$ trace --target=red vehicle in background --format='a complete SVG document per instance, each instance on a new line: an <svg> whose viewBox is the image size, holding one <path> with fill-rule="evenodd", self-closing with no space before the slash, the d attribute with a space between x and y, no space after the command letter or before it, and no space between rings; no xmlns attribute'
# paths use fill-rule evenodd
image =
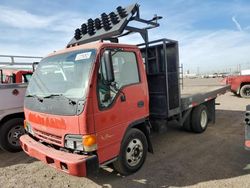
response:
<svg viewBox="0 0 250 188"><path fill-rule="evenodd" d="M26 83L28 82L32 75L33 71L29 70L24 70L8 69L0 69L0 83L3 84L20 83Z"/></svg>
<svg viewBox="0 0 250 188"><path fill-rule="evenodd" d="M231 90L235 95L239 95L241 97L246 98L250 98L250 75L240 75L236 76L230 76L226 78L222 81L231 86Z"/></svg>

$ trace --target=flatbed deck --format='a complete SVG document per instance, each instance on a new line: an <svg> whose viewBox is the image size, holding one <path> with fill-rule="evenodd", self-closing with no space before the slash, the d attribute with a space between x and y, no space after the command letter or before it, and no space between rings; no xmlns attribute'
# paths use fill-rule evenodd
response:
<svg viewBox="0 0 250 188"><path fill-rule="evenodd" d="M222 88L226 86L224 85L191 85L187 86L184 86L182 90L181 88L181 98L184 98L189 97L195 94L204 94L208 92L214 91Z"/></svg>
<svg viewBox="0 0 250 188"><path fill-rule="evenodd" d="M181 101L182 111L195 106L204 102L214 99L218 96L221 95L230 90L230 85L190 85L188 86L184 86L184 87L181 91Z"/></svg>

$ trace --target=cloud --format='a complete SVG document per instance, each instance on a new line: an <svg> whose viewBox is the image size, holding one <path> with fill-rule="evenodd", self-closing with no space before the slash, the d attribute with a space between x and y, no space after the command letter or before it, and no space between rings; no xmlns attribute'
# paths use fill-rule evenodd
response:
<svg viewBox="0 0 250 188"><path fill-rule="evenodd" d="M24 10L21 10L4 6L0 6L0 11L1 13L0 18L0 22L1 22L9 26L17 28L23 28L27 29L40 28L48 27L51 23L57 19L57 17L53 16L40 16L32 14Z"/></svg>
<svg viewBox="0 0 250 188"><path fill-rule="evenodd" d="M74 28L83 21L83 20L80 15L73 12L63 12L63 11L59 13L50 15L49 16L33 14L25 10L18 9L10 7L0 5L0 13L1 11L0 19L0 23L4 24L9 27L28 30L26 29L40 29L53 31L68 32L72 32L73 28Z"/></svg>
<svg viewBox="0 0 250 188"><path fill-rule="evenodd" d="M241 31L242 31L242 28L239 22L237 21L235 15L234 17L233 15L232 20L235 24L238 30Z"/></svg>
<svg viewBox="0 0 250 188"><path fill-rule="evenodd" d="M25 10L4 6L0 6L0 50L1 54L28 55L35 55L44 56L49 53L55 50L65 47L73 35L76 27L80 27L78 26L87 19L81 19L83 16L75 12L64 11L56 12L50 15L45 15L35 14Z"/></svg>
<svg viewBox="0 0 250 188"><path fill-rule="evenodd" d="M198 66L202 72L206 72L210 71L212 72L229 71L229 69L236 70L238 63L243 65L250 62L249 54L250 44L250 38L249 33L243 32L234 31L226 30L220 30L215 32L209 31L196 32L195 36L191 37L188 41L183 41L181 46L180 53L180 61L184 64L184 68L196 72ZM241 67L244 68L244 66Z"/></svg>

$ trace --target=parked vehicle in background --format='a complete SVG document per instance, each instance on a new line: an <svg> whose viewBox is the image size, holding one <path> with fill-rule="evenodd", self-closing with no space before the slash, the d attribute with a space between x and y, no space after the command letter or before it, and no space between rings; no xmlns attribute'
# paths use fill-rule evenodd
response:
<svg viewBox="0 0 250 188"><path fill-rule="evenodd" d="M31 77L33 72L32 70L20 70L14 69L2 68L4 69L0 69L0 84L4 84L19 83L27 83Z"/></svg>
<svg viewBox="0 0 250 188"><path fill-rule="evenodd" d="M230 85L231 89L231 93L232 92L236 95L240 95L238 96L245 98L250 98L250 75L240 75L238 76L229 76L225 78L222 82L223 82Z"/></svg>
<svg viewBox="0 0 250 188"><path fill-rule="evenodd" d="M75 176L85 176L97 171L100 166L112 163L115 169L122 175L127 175L138 171L144 163L148 152L154 153L150 138L150 128L152 127L159 131L164 131L169 121L176 120L186 130L197 133L201 133L205 131L209 122L215 122L215 98L228 90L229 86L198 87L196 89L180 91L178 42L170 39L161 39L154 41L148 41L148 30L159 26L158 19L162 18L157 16L150 20L140 19L139 5L135 4L125 8L117 7L117 11L107 14L103 13L100 19L89 19L87 24L82 24L80 29L76 29L74 37L67 46L67 48L51 54L41 61L28 86L24 104L26 134L20 137L21 146L27 154L38 159L59 170ZM138 31L146 43L136 45L120 44L117 38ZM139 28L127 25L131 22L147 24L147 28ZM103 42L108 39L112 42ZM92 43L100 39L100 42Z"/></svg>
<svg viewBox="0 0 250 188"><path fill-rule="evenodd" d="M241 70L241 75L250 75L250 69L245 69L247 70Z"/></svg>
<svg viewBox="0 0 250 188"><path fill-rule="evenodd" d="M11 62L0 61L0 104L0 148L8 151L13 152L20 151L21 149L19 141L19 137L24 133L23 122L24 121L23 104L25 94L29 79L31 78L33 72L32 68L33 64L32 62L24 62L20 63L15 61L15 57L21 58L22 57L26 59L41 59L41 57L13 56L0 55L0 57L9 58L13 61ZM29 69L31 70L24 70Z"/></svg>

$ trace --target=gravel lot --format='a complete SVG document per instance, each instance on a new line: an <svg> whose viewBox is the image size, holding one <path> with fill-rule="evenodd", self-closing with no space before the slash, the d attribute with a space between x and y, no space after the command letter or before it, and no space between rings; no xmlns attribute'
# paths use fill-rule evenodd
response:
<svg viewBox="0 0 250 188"><path fill-rule="evenodd" d="M135 174L126 177L122 177L118 175L109 168L105 169L101 169L97 177L83 178L73 177L57 171L34 159L30 158L22 152L13 154L5 152L0 150L0 187L103 187L180 187L184 186L199 187L250 187L250 151L244 150L244 116L245 106L250 103L250 99L243 99L233 95L231 92L219 97L216 102L222 104L217 107L217 114L216 124L209 126L205 133L201 134L196 134L185 132L175 126L170 126L167 133L160 134L152 133L152 140L155 154L149 154L145 163L141 170ZM185 84L201 85L201 79L193 79L191 80L185 80ZM215 83L218 79L203 79L202 84Z"/></svg>

